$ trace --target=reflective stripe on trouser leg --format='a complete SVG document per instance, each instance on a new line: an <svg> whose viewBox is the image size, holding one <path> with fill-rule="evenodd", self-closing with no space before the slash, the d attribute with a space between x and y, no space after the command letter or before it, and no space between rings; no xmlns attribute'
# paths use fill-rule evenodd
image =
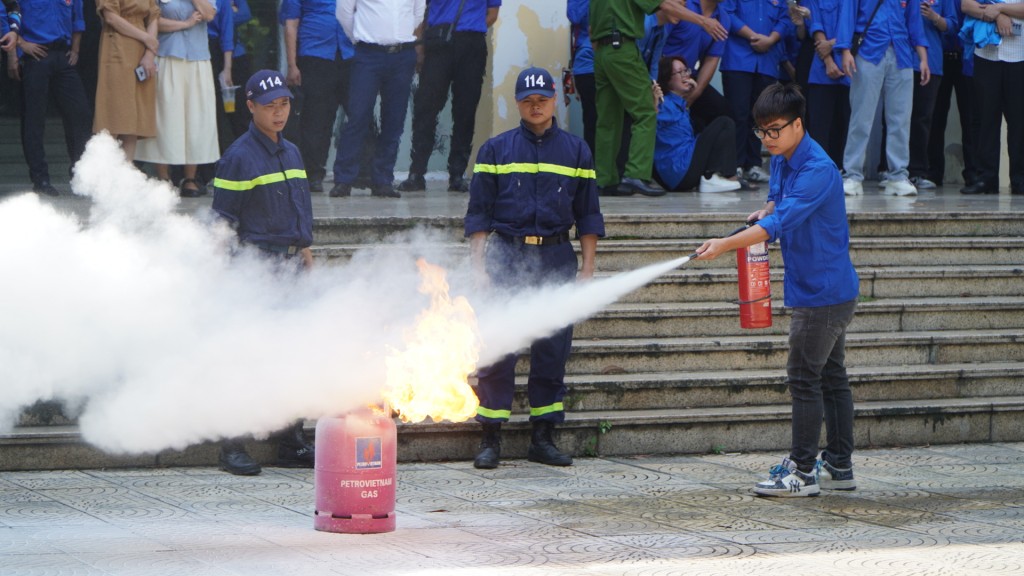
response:
<svg viewBox="0 0 1024 576"><path fill-rule="evenodd" d="M476 393L480 402L475 419L482 423L507 421L510 416L514 393L514 373L517 355L512 353L489 366L478 369L477 373L478 381Z"/></svg>
<svg viewBox="0 0 1024 576"><path fill-rule="evenodd" d="M530 373L528 381L528 395L531 408L530 420L549 421L555 423L562 423L565 417L562 401L567 390L564 383L565 367L571 348L573 328L569 326L548 337L537 340L531 345L530 362Z"/></svg>

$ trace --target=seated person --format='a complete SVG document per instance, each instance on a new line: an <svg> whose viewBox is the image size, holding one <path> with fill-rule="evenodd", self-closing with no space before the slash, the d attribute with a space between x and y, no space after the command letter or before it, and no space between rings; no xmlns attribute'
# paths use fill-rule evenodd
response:
<svg viewBox="0 0 1024 576"><path fill-rule="evenodd" d="M689 68L682 56L669 56L659 60L658 83L664 95L657 117L656 142L654 160L654 176L666 190L683 191L698 187L700 192L721 192L741 189L741 184L737 177L735 123L729 116L716 117L696 138L692 128L685 98L697 85L691 77Z"/></svg>

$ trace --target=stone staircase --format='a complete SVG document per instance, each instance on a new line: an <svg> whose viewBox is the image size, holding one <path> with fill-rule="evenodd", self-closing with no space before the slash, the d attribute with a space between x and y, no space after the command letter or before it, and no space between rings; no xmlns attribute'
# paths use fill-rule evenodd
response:
<svg viewBox="0 0 1024 576"><path fill-rule="evenodd" d="M847 339L847 357L856 403L856 441L859 447L1024 440L1024 213L854 213L850 215L853 259L861 279L861 303ZM772 248L774 325L765 330L742 330L737 319L735 258L692 263L661 277L577 326L568 372L567 422L558 429L558 444L579 456L789 449L789 396L784 381L789 314L782 304L782 271L779 250ZM732 230L745 214L690 214L673 216L607 216L608 237L599 244L598 269L606 275L690 253L703 239ZM73 424L52 417L46 427L37 409L12 433L0 437L0 470L25 468L213 464L216 448L205 444L182 452L118 460L81 444ZM446 249L465 255L460 218L318 219L319 256L343 262L357 250L418 226L442 232ZM476 448L479 426L470 422L404 424L399 426L399 458L404 461L472 458ZM524 377L519 382L513 420L505 427L503 455L525 457L529 434ZM253 443L253 455L269 460L273 454L268 444ZM518 371L526 373L525 356Z"/></svg>

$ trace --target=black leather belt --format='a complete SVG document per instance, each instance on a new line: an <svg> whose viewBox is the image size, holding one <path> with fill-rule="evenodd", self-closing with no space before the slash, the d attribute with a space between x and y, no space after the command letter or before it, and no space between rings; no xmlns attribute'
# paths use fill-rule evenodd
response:
<svg viewBox="0 0 1024 576"><path fill-rule="evenodd" d="M614 41L611 35L592 40L592 44L598 46L604 46L611 45ZM620 36L621 43L631 42L636 40L631 37L625 36Z"/></svg>
<svg viewBox="0 0 1024 576"><path fill-rule="evenodd" d="M57 51L59 52L64 51L68 51L70 48L70 44L63 40L59 40L51 42L40 45L48 50Z"/></svg>
<svg viewBox="0 0 1024 576"><path fill-rule="evenodd" d="M556 245L569 242L569 233L565 232L557 235L547 236L527 236L517 237L496 233L497 236L510 243L537 246L545 246Z"/></svg>
<svg viewBox="0 0 1024 576"><path fill-rule="evenodd" d="M372 43L360 42L355 45L359 48L363 48L367 49L391 54L400 52L408 48L414 47L416 43L412 42L394 44L384 45Z"/></svg>

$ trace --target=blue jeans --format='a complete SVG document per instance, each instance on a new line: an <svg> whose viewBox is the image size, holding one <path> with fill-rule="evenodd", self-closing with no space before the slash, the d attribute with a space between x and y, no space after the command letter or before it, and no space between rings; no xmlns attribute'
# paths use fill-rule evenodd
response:
<svg viewBox="0 0 1024 576"><path fill-rule="evenodd" d="M845 337L847 328L854 315L856 304L856 299L845 303L819 307L800 307L792 309L789 340L790 349L787 365L787 378L792 400L792 441L790 457L802 471L809 471L816 463L822 420L825 419L827 440L824 456L832 465L841 468L850 468L853 448L853 401L845 365Z"/></svg>
<svg viewBox="0 0 1024 576"><path fill-rule="evenodd" d="M906 180L908 176L910 128L914 88L912 68L899 69L894 51L891 45L878 65L872 64L858 54L856 61L857 72L852 77L849 97L851 108L848 136L843 161L846 177L858 181L863 181L867 148L874 121L880 95L883 95L884 115L887 130L885 147L889 178L893 180Z"/></svg>
<svg viewBox="0 0 1024 576"><path fill-rule="evenodd" d="M411 46L398 52L390 53L358 46L351 66L347 112L348 118L338 137L336 158L333 169L335 182L349 184L354 182L359 172L360 154L364 140L372 119L378 94L380 98L380 134L376 144L372 166L371 183L376 186L391 185L394 179L393 172L410 98L412 80L416 63L416 52Z"/></svg>

